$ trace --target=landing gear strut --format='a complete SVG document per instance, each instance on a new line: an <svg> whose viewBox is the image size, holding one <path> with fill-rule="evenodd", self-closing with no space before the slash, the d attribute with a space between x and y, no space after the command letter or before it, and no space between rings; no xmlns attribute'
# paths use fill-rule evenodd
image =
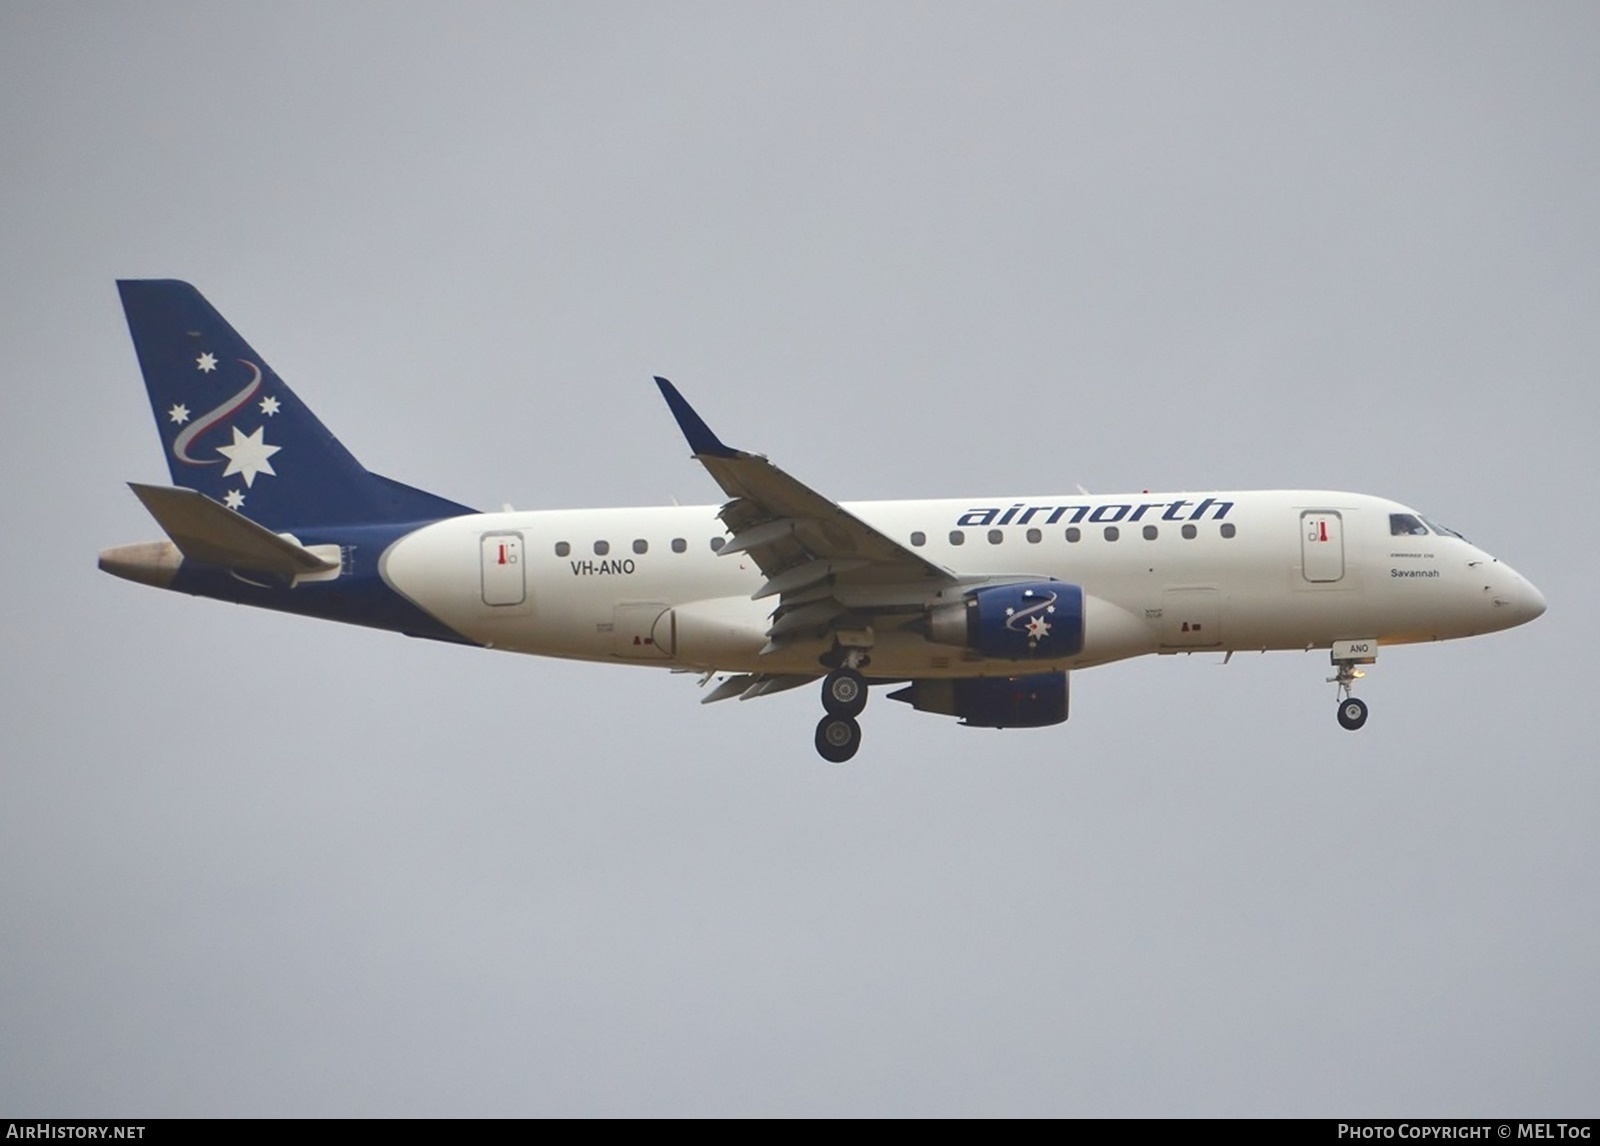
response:
<svg viewBox="0 0 1600 1146"><path fill-rule="evenodd" d="M816 727L815 744L818 753L830 763L844 763L855 755L861 744L861 730L856 718L863 711L868 699L867 684L856 668L864 659L860 651L852 649L841 666L826 676L822 686L822 702L827 714Z"/></svg>
<svg viewBox="0 0 1600 1146"><path fill-rule="evenodd" d="M1352 695L1354 683L1365 676L1359 665L1376 663L1377 640L1335 642L1330 659L1336 668L1336 675L1327 681L1337 685L1340 698L1336 713L1339 725L1349 731L1359 730L1366 722L1368 715L1368 705Z"/></svg>

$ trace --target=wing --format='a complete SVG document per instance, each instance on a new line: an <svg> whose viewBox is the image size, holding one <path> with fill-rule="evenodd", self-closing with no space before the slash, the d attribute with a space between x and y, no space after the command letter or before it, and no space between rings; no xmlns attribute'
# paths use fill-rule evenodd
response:
<svg viewBox="0 0 1600 1146"><path fill-rule="evenodd" d="M668 380L655 378L695 456L729 497L719 515L733 537L720 554L748 553L767 578L752 598L777 597L767 652L793 641L862 628L879 612L920 610L927 598L960 582L957 576L888 537L760 456L728 447L712 431Z"/></svg>

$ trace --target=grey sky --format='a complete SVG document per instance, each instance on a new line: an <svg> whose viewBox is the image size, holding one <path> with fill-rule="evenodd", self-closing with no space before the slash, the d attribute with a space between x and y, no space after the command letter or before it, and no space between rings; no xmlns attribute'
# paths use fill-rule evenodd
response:
<svg viewBox="0 0 1600 1146"><path fill-rule="evenodd" d="M1600 429L1600 10L1589 4L69 5L12 1L0 8L0 467L9 496L0 548L0 1114L1594 1114L1600 1065L1600 868L1594 735L1596 429ZM1537 582L1551 611L1532 627L1463 643L1386 651L1363 688L1373 720L1355 737L1334 725L1326 654L1148 659L1076 675L1067 726L995 734L875 701L859 758L841 770L814 760L812 691L702 709L690 678L486 654L166 595L98 574L97 550L158 533L122 482L166 479L112 281L118 276L192 280L370 468L483 508L713 502L718 491L691 460L649 376L671 376L719 432L840 498L1307 485L1386 494L1448 522Z"/></svg>

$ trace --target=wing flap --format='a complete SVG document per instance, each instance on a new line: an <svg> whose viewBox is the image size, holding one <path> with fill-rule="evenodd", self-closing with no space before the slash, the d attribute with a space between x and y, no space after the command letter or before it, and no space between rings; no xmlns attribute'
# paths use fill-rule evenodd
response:
<svg viewBox="0 0 1600 1146"><path fill-rule="evenodd" d="M731 675L723 680L700 701L704 705L736 697L742 700L748 700L802 686L820 679L820 674L773 674L756 673Z"/></svg>
<svg viewBox="0 0 1600 1146"><path fill-rule="evenodd" d="M733 554L771 545L791 537L803 524L795 519L785 517L771 520L736 531L732 541L718 551L718 555L725 557Z"/></svg>
<svg viewBox="0 0 1600 1146"><path fill-rule="evenodd" d="M824 627L847 610L833 597L814 602L801 604L784 610L767 632L769 639L774 640L809 627Z"/></svg>
<svg viewBox="0 0 1600 1146"><path fill-rule="evenodd" d="M771 578L752 594L752 599L758 600L792 591L802 590L828 578L835 577L866 566L870 563L862 560L834 560L816 559L787 569Z"/></svg>

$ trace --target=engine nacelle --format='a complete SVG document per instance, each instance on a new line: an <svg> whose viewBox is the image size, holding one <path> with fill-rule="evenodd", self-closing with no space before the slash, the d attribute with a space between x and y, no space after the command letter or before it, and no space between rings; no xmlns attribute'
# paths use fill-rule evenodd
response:
<svg viewBox="0 0 1600 1146"><path fill-rule="evenodd" d="M1069 682L1067 673L1047 673L1028 676L915 680L907 687L891 694L889 698L912 704L918 710L957 716L968 726L1000 728L1038 727L1061 723L1068 719Z"/></svg>
<svg viewBox="0 0 1600 1146"><path fill-rule="evenodd" d="M936 643L969 648L989 657L1018 660L1037 659L1054 660L1077 655L1084 649L1084 592L1080 586L1053 581L986 586L967 592L961 602L934 607L929 616L929 635Z"/></svg>

